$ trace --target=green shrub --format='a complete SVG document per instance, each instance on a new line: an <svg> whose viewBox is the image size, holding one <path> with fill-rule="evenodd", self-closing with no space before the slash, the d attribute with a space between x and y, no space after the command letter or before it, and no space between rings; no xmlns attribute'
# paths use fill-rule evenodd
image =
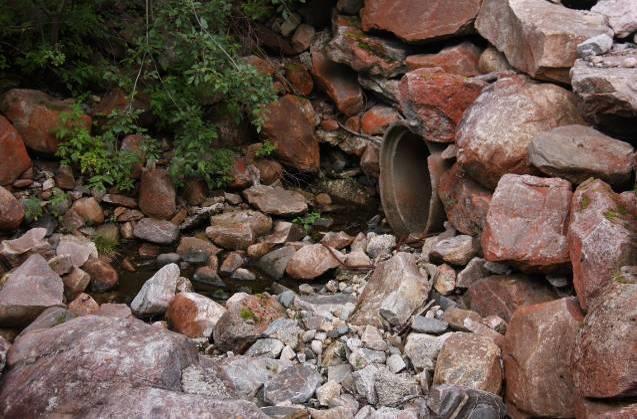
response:
<svg viewBox="0 0 637 419"><path fill-rule="evenodd" d="M25 213L25 219L28 223L39 220L43 216L44 212L43 207L43 202L39 198L35 197L26 198L22 203Z"/></svg>
<svg viewBox="0 0 637 419"><path fill-rule="evenodd" d="M317 211L313 211L306 214L302 217L298 217L293 220L293 223L297 224L302 226L306 234L308 234L316 223L321 219L321 214Z"/></svg>

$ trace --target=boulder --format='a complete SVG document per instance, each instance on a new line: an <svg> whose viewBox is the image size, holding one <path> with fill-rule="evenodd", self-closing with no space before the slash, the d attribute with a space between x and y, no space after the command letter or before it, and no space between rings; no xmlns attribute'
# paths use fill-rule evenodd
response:
<svg viewBox="0 0 637 419"><path fill-rule="evenodd" d="M285 310L275 298L266 294L252 295L241 293L233 295L226 304L227 311L221 317L214 328L213 335L215 346L222 351L232 351L236 353L242 353L253 343L257 340L273 321L285 316Z"/></svg>
<svg viewBox="0 0 637 419"><path fill-rule="evenodd" d="M119 282L119 276L117 272L109 262L105 260L96 258L90 258L81 268L90 275L90 287L93 292L103 292L108 291L116 287Z"/></svg>
<svg viewBox="0 0 637 419"><path fill-rule="evenodd" d="M493 195L481 241L485 259L492 262L508 262L530 271L548 271L564 267L569 261L569 251L566 236L572 194L570 182L557 178L540 178L532 176L507 174L501 178Z"/></svg>
<svg viewBox="0 0 637 419"><path fill-rule="evenodd" d="M616 37L621 38L625 38L629 36L633 33L637 32L637 4L630 0L599 0L591 9L592 12L596 12L607 17L609 25L614 32Z"/></svg>
<svg viewBox="0 0 637 419"><path fill-rule="evenodd" d="M432 68L439 67L445 72L459 75L467 77L472 77L480 74L478 66L482 50L470 42L466 41L456 45L443 48L440 52L429 54L418 54L409 56L404 60L408 70L411 71L421 68Z"/></svg>
<svg viewBox="0 0 637 419"><path fill-rule="evenodd" d="M420 384L415 376L408 374L396 374L392 373L386 369L381 368L374 378L374 389L376 393L378 406L401 406L408 400L420 396L422 392Z"/></svg>
<svg viewBox="0 0 637 419"><path fill-rule="evenodd" d="M571 71L571 84L576 95L580 98L582 103L581 110L586 119L595 124L603 127L605 131L615 135L633 137L637 131L634 125L634 119L637 115L637 94L633 86L637 71L635 60L637 60L637 52L633 49L625 49L621 51L614 51L602 56L577 60Z"/></svg>
<svg viewBox="0 0 637 419"><path fill-rule="evenodd" d="M576 402L575 413L575 417L579 419L627 419L637 417L637 403L628 401L627 402L615 401L603 402L598 400L594 400L579 398Z"/></svg>
<svg viewBox="0 0 637 419"><path fill-rule="evenodd" d="M564 178L575 184L580 184L590 177L597 178L616 186L626 185L632 175L633 157L634 150L631 144L611 138L592 128L580 125L570 125L555 128L537 135L529 145L528 151L530 163L548 176Z"/></svg>
<svg viewBox="0 0 637 419"><path fill-rule="evenodd" d="M400 42L366 34L361 30L359 18L335 14L333 21L333 37L327 46L326 51L328 58L337 63L345 64L358 72L364 72L376 76L391 78L405 72L404 61L407 54L405 45Z"/></svg>
<svg viewBox="0 0 637 419"><path fill-rule="evenodd" d="M499 50L503 52L511 65L535 78L545 79L569 84L569 71L577 57L577 45L594 36L602 34L613 35L612 30L608 27L606 18L600 14L568 8L548 1L526 0L484 0L475 24L477 31ZM568 26L563 24L569 22ZM519 47L525 45L524 49Z"/></svg>
<svg viewBox="0 0 637 419"><path fill-rule="evenodd" d="M484 418L495 419L507 417L507 410L500 396L484 391L476 390L465 386L455 385L438 385L433 388L428 399L427 404L429 408L437 417L444 418L456 417L461 418Z"/></svg>
<svg viewBox="0 0 637 419"><path fill-rule="evenodd" d="M281 187L275 187L263 185L255 185L243 191L244 198L252 205L261 211L267 214L281 216L285 216L296 215L307 211L308 207L305 197L299 192L287 190Z"/></svg>
<svg viewBox="0 0 637 419"><path fill-rule="evenodd" d="M507 329L503 351L506 382L506 399L530 416L551 417L573 417L576 397L570 365L570 359L574 348L577 332L583 321L583 316L575 298L563 298L558 300L518 308L513 315Z"/></svg>
<svg viewBox="0 0 637 419"><path fill-rule="evenodd" d="M30 255L36 253L48 256L52 251L51 244L46 240L47 228L36 227L29 230L16 239L10 240L4 240L0 242L0 254L8 261L11 266L16 267ZM2 189L0 186L0 196L2 193Z"/></svg>
<svg viewBox="0 0 637 419"><path fill-rule="evenodd" d="M260 212L251 210L241 210L226 212L211 217L211 225L217 225L224 226L240 224L248 224L256 237L269 233L272 229L273 223L270 217Z"/></svg>
<svg viewBox="0 0 637 419"><path fill-rule="evenodd" d="M48 154L54 154L58 148L58 140L55 134L61 123L61 113L70 112L73 105L73 100L62 100L56 99L39 90L19 89L11 89L3 95L0 101L0 112L9 119L20 134L26 146L32 150ZM92 122L91 117L82 114L79 123L85 129L90 129Z"/></svg>
<svg viewBox="0 0 637 419"><path fill-rule="evenodd" d="M482 232L491 200L491 192L465 174L459 164L454 164L451 169L443 173L440 178L438 186L438 195L442 203L450 223L461 233L476 236Z"/></svg>
<svg viewBox="0 0 637 419"><path fill-rule="evenodd" d="M220 318L226 311L224 307L212 300L202 295L192 292L180 292L170 301L166 315L167 320L171 329L192 338L204 337L208 338L211 336L215 326Z"/></svg>
<svg viewBox="0 0 637 419"><path fill-rule="evenodd" d="M63 304L63 292L64 288L61 277L53 271L42 256L35 254L27 259L24 263L10 274L0 291L0 326L21 328L26 326L47 308Z"/></svg>
<svg viewBox="0 0 637 419"><path fill-rule="evenodd" d="M556 294L546 281L521 275L513 275L511 276L489 276L474 282L468 289L469 307L484 317L495 315L500 317L506 321L510 320L512 315L519 307L547 302L557 298Z"/></svg>
<svg viewBox="0 0 637 419"><path fill-rule="evenodd" d="M160 388L167 394L180 395L182 369L198 362L197 350L186 338L157 327L152 327L134 318L124 319L89 315L80 317L49 328L26 333L17 338L9 353L8 362L9 369L3 377L3 385L0 389L0 414L4 417L34 417L50 415L84 416L90 408L107 410L117 405L116 401L106 402L115 392L123 389L153 387ZM124 405L133 410L141 406L139 399L129 400Z"/></svg>
<svg viewBox="0 0 637 419"><path fill-rule="evenodd" d="M292 86L295 94L302 96L310 96L314 88L314 82L310 72L305 66L295 62L291 62L285 65L285 76Z"/></svg>
<svg viewBox="0 0 637 419"><path fill-rule="evenodd" d="M408 42L419 42L436 40L466 34L473 32L473 24L480 8L481 0L367 0L361 12L363 30L367 31L374 30L379 30L391 32L399 38Z"/></svg>
<svg viewBox="0 0 637 419"><path fill-rule="evenodd" d="M434 385L448 384L461 385L474 389L499 394L503 379L503 372L501 367L500 348L488 337L470 333L457 332L452 334L444 343L438 355L433 380Z"/></svg>
<svg viewBox="0 0 637 419"><path fill-rule="evenodd" d="M404 349L404 353L408 357L416 371L423 371L421 370L433 371L439 353L444 343L454 333L447 333L437 336L419 333L410 333L407 337Z"/></svg>
<svg viewBox="0 0 637 419"><path fill-rule="evenodd" d="M139 209L148 217L159 219L170 219L176 211L176 192L169 174L166 170L160 169L143 170L141 178L139 193Z"/></svg>
<svg viewBox="0 0 637 419"><path fill-rule="evenodd" d="M307 402L314 394L321 383L321 375L313 368L309 366L299 365L295 365L287 368L265 383L263 390L263 397L265 402L271 405L286 404L301 404Z"/></svg>
<svg viewBox="0 0 637 419"><path fill-rule="evenodd" d="M264 114L263 134L276 145L276 155L283 164L304 172L317 172L320 165L320 152L318 142L315 133L314 111L310 102L306 99L291 95L286 95L267 107Z"/></svg>
<svg viewBox="0 0 637 419"><path fill-rule="evenodd" d="M466 110L480 95L486 83L451 73L446 73L437 68L422 68L408 73L402 78L399 87L401 108L407 118L417 123L417 132L429 141L440 143L453 143L455 139L456 129Z"/></svg>
<svg viewBox="0 0 637 419"><path fill-rule="evenodd" d="M157 244L170 244L176 241L179 236L179 227L169 221L150 218L144 218L136 223L133 232L134 236L139 239L148 241Z"/></svg>
<svg viewBox="0 0 637 419"><path fill-rule="evenodd" d="M295 248L291 246L284 246L280 248L268 253L260 258L257 263L257 268L275 280L281 280L284 276L289 262L296 252Z"/></svg>
<svg viewBox="0 0 637 419"><path fill-rule="evenodd" d="M0 187L0 231L8 231L10 232L17 229L21 225L23 220L24 220L25 214L23 207L13 195L10 191L1 186Z"/></svg>
<svg viewBox="0 0 637 419"><path fill-rule="evenodd" d="M134 314L139 317L147 317L162 314L167 310L170 302L175 296L178 278L180 277L180 270L177 264L172 263L165 266L158 271L149 279L144 284L131 303L131 308Z"/></svg>
<svg viewBox="0 0 637 419"><path fill-rule="evenodd" d="M345 256L338 251L323 244L313 244L304 246L293 254L287 263L286 272L289 276L295 279L308 281L316 279L330 270L338 267L343 263Z"/></svg>
<svg viewBox="0 0 637 419"><path fill-rule="evenodd" d="M324 51L320 47L312 48L312 73L318 85L335 103L339 111L348 116L352 116L362 111L364 106L363 93L362 89L358 82L356 72L344 64L335 63L327 57ZM286 116L286 124L289 117Z"/></svg>
<svg viewBox="0 0 637 419"><path fill-rule="evenodd" d="M227 376L229 381L236 390L238 394L245 398L254 398L265 383L269 381L292 364L288 361L263 357L235 356L230 356L220 361L217 366L220 371Z"/></svg>
<svg viewBox="0 0 637 419"><path fill-rule="evenodd" d="M28 154L22 138L18 132L6 118L0 115L0 155L3 159L0 168L0 185L7 185L12 183L17 179L28 169L32 166L32 162Z"/></svg>
<svg viewBox="0 0 637 419"><path fill-rule="evenodd" d="M98 256L98 252L94 243L83 237L71 235L65 235L60 238L56 250L56 254L59 256L70 256L72 266L78 268L85 264L90 257L97 258Z"/></svg>
<svg viewBox="0 0 637 419"><path fill-rule="evenodd" d="M465 171L478 182L489 189L494 189L499 179L506 173L525 174L532 174L532 170L528 162L528 145L538 133L563 125L579 124L583 122L576 108L575 95L556 85L535 83L522 76L512 76L503 78L486 88L472 106L468 109L459 125L456 140L458 148L458 162Z"/></svg>
<svg viewBox="0 0 637 419"><path fill-rule="evenodd" d="M380 328L386 323L396 327L401 327L408 321L410 317L424 302L428 297L431 286L426 275L420 272L416 264L416 258L412 254L404 253L398 253L389 260L378 265L360 297L355 311L350 319L351 323L359 325L370 325Z"/></svg>
<svg viewBox="0 0 637 419"><path fill-rule="evenodd" d="M626 277L616 277L599 298L590 304L588 313L575 341L571 362L575 387L580 396L599 399L629 398L637 396L637 330L635 326L635 309L637 302L637 283L626 281Z"/></svg>
<svg viewBox="0 0 637 419"><path fill-rule="evenodd" d="M633 264L637 257L637 250L634 244L634 230L637 208L626 205L610 187L600 180L590 180L580 185L574 193L571 208L571 221L568 228L568 247L573 270L573 282L581 307L585 310L617 273L622 266Z"/></svg>

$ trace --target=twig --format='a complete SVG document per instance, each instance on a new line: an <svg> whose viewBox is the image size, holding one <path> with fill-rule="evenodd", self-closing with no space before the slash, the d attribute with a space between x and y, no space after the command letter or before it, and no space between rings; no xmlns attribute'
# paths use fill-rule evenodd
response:
<svg viewBox="0 0 637 419"><path fill-rule="evenodd" d="M383 139L379 137L370 136L365 134L354 131L350 129L341 123L342 122L337 121L339 127L345 131L350 134L367 140L371 142L375 145L379 147L383 144Z"/></svg>

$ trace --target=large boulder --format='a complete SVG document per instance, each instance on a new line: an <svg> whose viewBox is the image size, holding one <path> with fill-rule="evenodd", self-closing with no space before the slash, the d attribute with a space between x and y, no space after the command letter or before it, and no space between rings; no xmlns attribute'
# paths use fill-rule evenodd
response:
<svg viewBox="0 0 637 419"><path fill-rule="evenodd" d="M592 128L580 125L569 125L555 128L549 131L541 133L532 140L528 150L530 163L546 175L564 178L575 184L580 184L590 177L598 178L613 185L620 186L625 185L631 178L633 163L633 147L628 143L611 138Z"/></svg>
<svg viewBox="0 0 637 419"><path fill-rule="evenodd" d="M400 105L406 117L417 122L418 132L428 141L444 143L452 143L455 139L456 129L466 110L479 96L485 84L484 82L473 80L461 75L443 72L438 68L424 68L409 72L402 79L400 83Z"/></svg>
<svg viewBox="0 0 637 419"><path fill-rule="evenodd" d="M570 360L578 330L583 320L583 316L575 298L564 298L550 302L520 307L514 314L507 329L503 351L506 381L506 399L530 416L551 417L573 417L576 397L570 365Z"/></svg>
<svg viewBox="0 0 637 419"><path fill-rule="evenodd" d="M210 337L218 321L226 311L224 307L212 300L202 295L191 292L181 292L170 301L166 315L168 323L171 329L190 337L194 338L205 337Z"/></svg>
<svg viewBox="0 0 637 419"><path fill-rule="evenodd" d="M160 219L170 219L176 211L176 192L168 172L162 169L151 169L142 172L139 193L139 207L144 214L148 217Z"/></svg>
<svg viewBox="0 0 637 419"><path fill-rule="evenodd" d="M25 327L47 308L63 304L63 294L64 288L62 280L59 275L52 270L46 260L41 255L33 254L21 266L12 272L0 291L0 327Z"/></svg>
<svg viewBox="0 0 637 419"><path fill-rule="evenodd" d="M438 355L433 380L433 385L449 384L462 385L473 389L486 391L491 393L498 394L501 388L503 379L503 372L501 366L501 350L491 338L476 334L459 332L451 335L444 343Z"/></svg>
<svg viewBox="0 0 637 419"><path fill-rule="evenodd" d="M385 323L399 328L406 323L415 310L419 308L428 297L431 286L426 274L421 273L416 264L416 259L414 255L406 253L398 253L389 260L378 265L360 297L356 309L350 320L353 324L362 325L371 325L381 328Z"/></svg>
<svg viewBox="0 0 637 419"><path fill-rule="evenodd" d="M583 325L577 336L572 357L572 365L574 382L578 392L583 397L604 399L633 397L637 396L637 330L635 323L637 300L637 284L618 275L599 298L591 304Z"/></svg>
<svg viewBox="0 0 637 419"><path fill-rule="evenodd" d="M504 77L484 90L477 100L465 113L464 117L458 128L456 140L458 148L458 162L470 176L487 188L494 189L499 179L506 173L525 174L532 174L532 170L528 162L528 145L538 133L549 130L558 126L584 123L576 108L576 100L573 94L557 85L536 83L523 76Z"/></svg>
<svg viewBox="0 0 637 419"><path fill-rule="evenodd" d="M574 92L581 98L582 106L582 112L586 119L597 125L603 126L606 131L615 135L633 137L637 132L633 119L637 117L637 93L634 87L634 81L637 76L637 67L626 65L637 60L637 51L633 49L623 49L625 50L611 52L600 57L595 57L577 60L571 71L571 82Z"/></svg>
<svg viewBox="0 0 637 419"><path fill-rule="evenodd" d="M22 138L18 132L6 118L0 115L0 156L2 156L2 163L0 166L0 185L5 185L10 184L20 177L20 175L32 166L31 160L28 154Z"/></svg>
<svg viewBox="0 0 637 419"><path fill-rule="evenodd" d="M532 176L508 174L502 177L493 195L481 241L485 259L492 262L510 262L530 271L548 271L561 268L569 264L569 255L566 235L572 194L570 182L557 178L540 178Z"/></svg>
<svg viewBox="0 0 637 419"><path fill-rule="evenodd" d="M389 78L405 72L404 63L407 49L403 44L395 40L390 40L365 34L360 27L360 21L354 17L335 15L333 19L333 38L326 49L327 56L334 62L346 64L356 71L368 73L375 76L381 76Z"/></svg>
<svg viewBox="0 0 637 419"><path fill-rule="evenodd" d="M53 154L58 150L58 140L55 134L61 123L61 114L70 111L73 105L73 101L56 99L41 91L25 89L12 89L3 95L0 101L0 111L11 121L22 137L26 146L31 149L42 153ZM91 129L92 119L86 115L82 115L79 123L87 129Z"/></svg>
<svg viewBox="0 0 637 419"><path fill-rule="evenodd" d="M421 68L431 68L440 67L444 72L470 77L480 74L478 66L481 55L481 50L470 42L466 41L457 45L446 47L437 53L409 55L404 61L409 71L415 70Z"/></svg>
<svg viewBox="0 0 637 419"><path fill-rule="evenodd" d="M291 95L286 95L268 106L264 112L263 134L275 144L277 156L283 164L304 172L317 172L320 165L320 153L318 141L315 135L315 114L311 103L306 99Z"/></svg>
<svg viewBox="0 0 637 419"><path fill-rule="evenodd" d="M0 187L0 231L12 231L17 229L21 224L25 216L24 210L22 206L10 191L1 186Z"/></svg>
<svg viewBox="0 0 637 419"><path fill-rule="evenodd" d="M607 24L607 19L599 14L569 8L548 1L528 0L484 0L476 21L476 30L499 50L505 54L508 61L512 66L536 78L546 79L566 83L570 82L569 71L577 57L576 46L595 35L606 34L612 37L613 33Z"/></svg>
<svg viewBox="0 0 637 419"><path fill-rule="evenodd" d="M629 36L633 33L637 32L637 3L631 0L599 0L591 9L591 11L605 15L608 19L609 24L615 33L615 36L619 38L625 38Z"/></svg>
<svg viewBox="0 0 637 419"><path fill-rule="evenodd" d="M345 256L338 251L323 244L315 244L305 246L295 252L287 262L286 273L291 277L295 279L308 281L316 279L330 270L334 269L344 263Z"/></svg>
<svg viewBox="0 0 637 419"><path fill-rule="evenodd" d="M492 419L504 418L507 417L507 410L500 396L484 391L476 390L465 386L457 385L438 385L431 390L427 405L432 412L438 417L443 418L457 417L477 419L487 418Z"/></svg>
<svg viewBox="0 0 637 419"><path fill-rule="evenodd" d="M131 303L131 308L134 314L140 317L147 317L162 314L167 310L169 304L174 297L176 292L177 282L180 276L180 269L176 264L172 263L165 266L158 271L149 279L145 282L140 290Z"/></svg>
<svg viewBox="0 0 637 419"><path fill-rule="evenodd" d="M637 213L637 208L629 206L606 184L600 180L589 180L578 187L573 196L571 208L571 220L568 230L568 244L570 257L573 268L573 282L581 307L586 309L623 266L633 264L637 258L637 248L635 248L634 235Z"/></svg>
<svg viewBox="0 0 637 419"><path fill-rule="evenodd" d="M485 188L466 175L460 166L456 162L450 170L446 171L441 175L438 186L438 195L447 215L448 220L456 229L462 233L475 236L480 235L484 227L492 195L490 191Z"/></svg>
<svg viewBox="0 0 637 419"><path fill-rule="evenodd" d="M373 29L391 32L403 40L409 42L418 42L436 40L473 32L473 24L480 8L481 0L367 0L362 11L362 25L364 30L368 31Z"/></svg>
<svg viewBox="0 0 637 419"><path fill-rule="evenodd" d="M549 286L548 282L538 278L531 278L521 275L513 275L511 276L489 276L476 281L468 288L469 307L484 317L496 315L508 322L512 316L519 307L551 301L557 298L555 291Z"/></svg>

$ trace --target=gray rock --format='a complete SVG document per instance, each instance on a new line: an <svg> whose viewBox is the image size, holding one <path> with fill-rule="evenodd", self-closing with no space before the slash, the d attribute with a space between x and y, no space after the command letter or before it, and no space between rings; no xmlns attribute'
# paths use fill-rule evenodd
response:
<svg viewBox="0 0 637 419"><path fill-rule="evenodd" d="M376 375L385 367L371 364L364 368L352 373L352 389L355 395L362 399L366 400L370 404L375 405L378 400L375 388Z"/></svg>
<svg viewBox="0 0 637 419"><path fill-rule="evenodd" d="M433 334L438 335L443 333L448 330L449 325L446 321L440 320L434 318L430 318L422 316L416 316L412 321L411 327L414 332L429 334Z"/></svg>
<svg viewBox="0 0 637 419"><path fill-rule="evenodd" d="M198 394L207 396L216 399L221 400L237 398L233 391L228 388L215 365L210 365L207 368L201 365L190 365L182 371L181 382L181 386L184 392L190 394ZM209 360L206 364L213 364Z"/></svg>
<svg viewBox="0 0 637 419"><path fill-rule="evenodd" d="M365 348L359 348L352 351L349 357L349 361L352 366L357 370L362 369L371 364L384 364L386 360L386 356L385 352L372 350Z"/></svg>
<svg viewBox="0 0 637 419"><path fill-rule="evenodd" d="M393 354L388 358L386 363L388 368L392 373L396 374L400 372L406 368L407 366L403 359L401 355L397 354Z"/></svg>
<svg viewBox="0 0 637 419"><path fill-rule="evenodd" d="M49 243L45 238L47 234L47 229L43 228L34 228L29 230L17 239L11 240L4 240L0 242L0 254L7 259L11 266L17 266L28 257L29 253L34 253L45 254L51 251L51 247Z"/></svg>
<svg viewBox="0 0 637 419"><path fill-rule="evenodd" d="M392 235L388 234L382 235L373 235L370 237L368 237L368 242L366 252L371 258L375 258L379 256L387 255L391 254L391 250L396 247L396 237Z"/></svg>
<svg viewBox="0 0 637 419"><path fill-rule="evenodd" d="M266 403L274 405L284 403L305 403L313 396L321 381L321 376L312 368L308 366L299 365L295 365L287 368L273 378L264 385L263 396Z"/></svg>
<svg viewBox="0 0 637 419"><path fill-rule="evenodd" d="M425 334L415 333L411 333L407 338L404 351L414 367L417 371L434 369L436 359L444 343L454 332L450 332L439 336L433 336Z"/></svg>
<svg viewBox="0 0 637 419"><path fill-rule="evenodd" d="M458 272L456 280L456 288L468 288L476 281L490 275L490 272L486 269L485 264L486 261L483 258L475 257L466 265L466 267L459 272Z"/></svg>
<svg viewBox="0 0 637 419"><path fill-rule="evenodd" d="M43 312L46 308L63 304L63 295L64 287L63 282L59 275L52 270L46 260L38 254L33 254L23 264L11 273L0 291L0 327L22 327L26 326Z"/></svg>
<svg viewBox="0 0 637 419"><path fill-rule="evenodd" d="M470 419L500 419L506 417L506 409L501 398L494 394L457 385L440 385L433 388L428 399L428 406L436 417L443 418L460 417Z"/></svg>
<svg viewBox="0 0 637 419"><path fill-rule="evenodd" d="M288 345L293 348L297 347L299 340L299 336L302 332L302 330L299 326L297 321L292 319L283 318L273 321L263 333L264 337L272 338L280 340L286 345Z"/></svg>
<svg viewBox="0 0 637 419"><path fill-rule="evenodd" d="M473 237L466 235L461 235L450 238L439 240L434 245L429 255L430 261L439 263L444 262L458 266L465 266L477 253L479 249L479 244Z"/></svg>
<svg viewBox="0 0 637 419"><path fill-rule="evenodd" d="M239 268L231 275L231 279L237 280L240 281L255 281L257 278L255 274L249 270L244 268Z"/></svg>
<svg viewBox="0 0 637 419"><path fill-rule="evenodd" d="M376 374L374 387L377 395L377 405L382 406L396 407L416 396L421 394L421 389L419 384L415 378L407 374L398 375L385 370L381 370Z"/></svg>
<svg viewBox="0 0 637 419"><path fill-rule="evenodd" d="M56 250L56 255L61 256L66 255L70 256L73 266L80 267L91 257L98 258L98 252L95 244L86 239L85 238L71 235L65 235L61 237Z"/></svg>
<svg viewBox="0 0 637 419"><path fill-rule="evenodd" d="M608 17L610 27L612 28L617 38L626 38L632 33L637 31L637 4L631 0L599 0L591 9L592 12L599 13Z"/></svg>
<svg viewBox="0 0 637 419"><path fill-rule="evenodd" d="M179 279L180 275L179 267L175 264L170 264L165 266L158 271L148 280L144 284L141 289L131 303L131 309L136 316L145 317L164 313L167 309L170 302L176 293L177 280Z"/></svg>
<svg viewBox="0 0 637 419"><path fill-rule="evenodd" d="M279 301L284 307L289 308L292 304L293 303L296 296L296 295L293 291L289 290L282 292L278 297Z"/></svg>
<svg viewBox="0 0 637 419"><path fill-rule="evenodd" d="M275 359L279 356L284 347L283 343L276 339L266 338L257 340L248 350L245 354L247 356L257 357L262 356Z"/></svg>
<svg viewBox="0 0 637 419"><path fill-rule="evenodd" d="M613 38L607 34L601 34L588 39L577 46L577 54L579 58L585 58L593 56L605 54L607 52L612 48L613 44Z"/></svg>
<svg viewBox="0 0 637 419"><path fill-rule="evenodd" d="M181 259L180 255L176 253L165 253L157 256L156 261L159 266L164 266L170 264L178 264Z"/></svg>
<svg viewBox="0 0 637 419"><path fill-rule="evenodd" d="M6 366L7 356L9 350L11 345L5 338L0 336L0 377L2 376L2 372Z"/></svg>
<svg viewBox="0 0 637 419"><path fill-rule="evenodd" d="M282 371L291 365L289 361L278 360L265 357L234 356L223 360L218 364L218 368L223 372L239 395L249 399L255 397L259 389L267 382Z"/></svg>
<svg viewBox="0 0 637 419"><path fill-rule="evenodd" d="M133 233L136 238L158 244L169 244L175 242L179 235L179 227L169 221L149 218L143 218L134 227Z"/></svg>
<svg viewBox="0 0 637 419"><path fill-rule="evenodd" d="M366 347L378 351L384 351L387 349L387 345L378 329L372 326L367 325L365 328L361 337L362 344Z"/></svg>

